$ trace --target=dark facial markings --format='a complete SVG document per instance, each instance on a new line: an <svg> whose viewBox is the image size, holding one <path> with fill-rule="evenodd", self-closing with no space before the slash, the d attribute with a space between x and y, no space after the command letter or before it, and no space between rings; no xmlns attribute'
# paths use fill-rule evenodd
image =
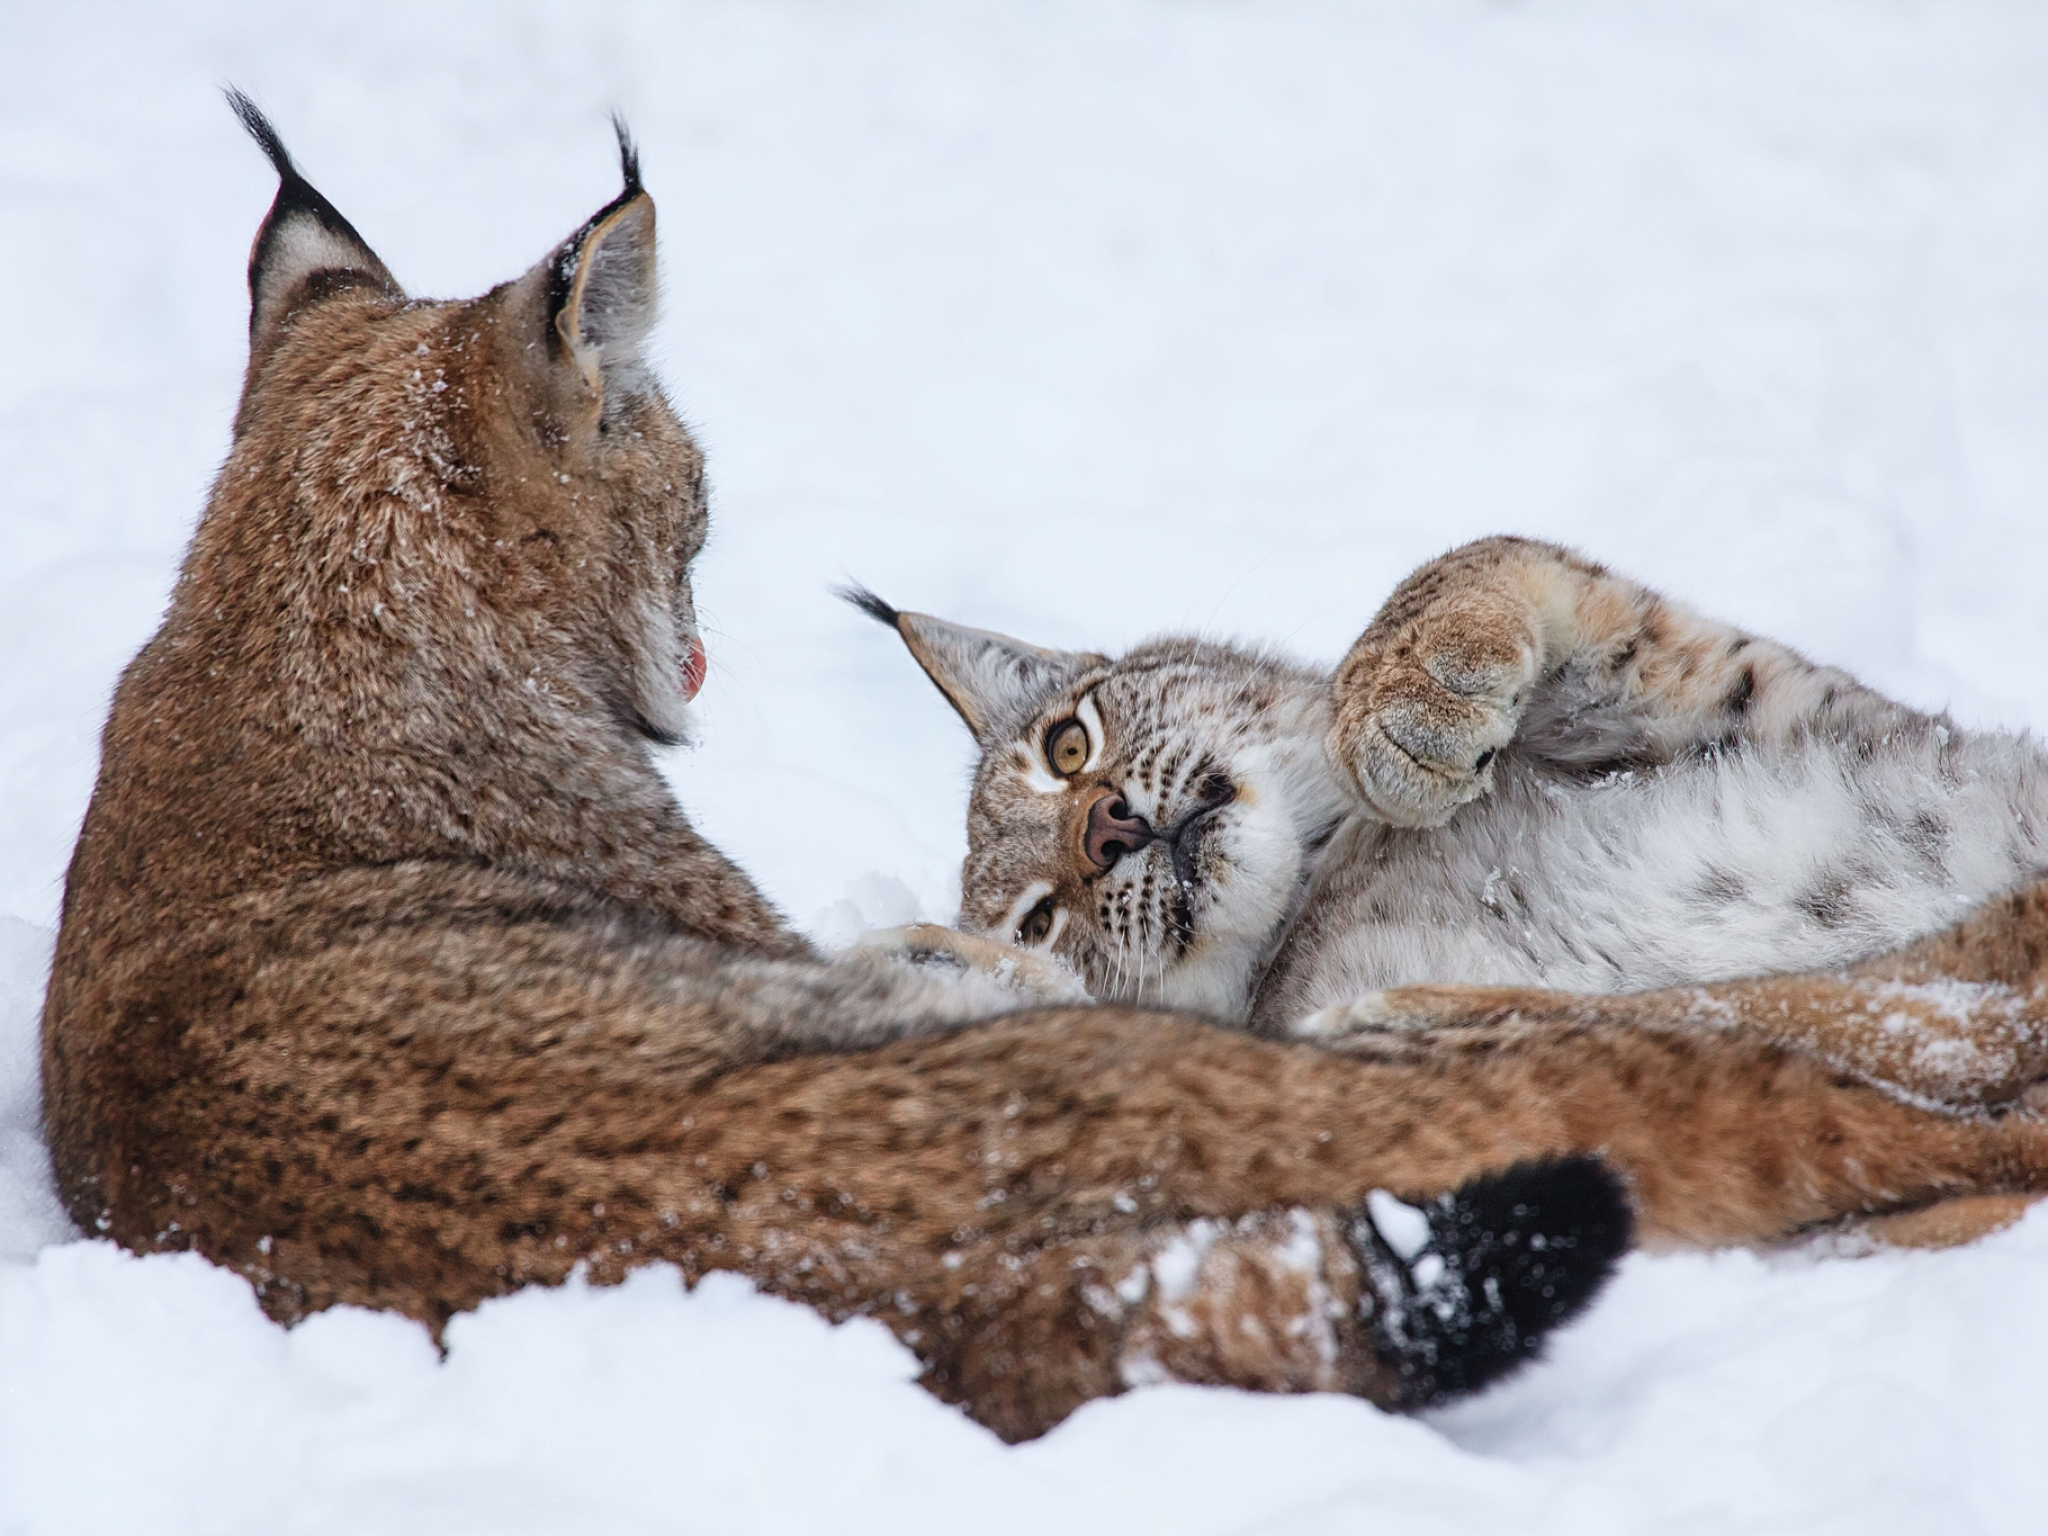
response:
<svg viewBox="0 0 2048 1536"><path fill-rule="evenodd" d="M1090 754L1090 744L1086 727L1077 719L1070 717L1050 728L1045 739L1045 755L1054 772L1070 779L1084 767Z"/></svg>
<svg viewBox="0 0 2048 1536"><path fill-rule="evenodd" d="M1135 996L1193 949L1216 885L1227 872L1224 810L1239 799L1239 788L1224 766L1241 741L1257 740L1266 696L1227 688L1200 663L1155 663L1090 680L1085 694L1102 718L1099 726L1071 693L1051 702L1015 743L1024 749L1023 778L1012 791L1024 816L1007 835L991 823L976 845L999 858L1009 902L1029 882L1048 879L1055 888L1021 916L1009 937L1020 944L1053 944L1097 995ZM1009 836L1029 840L1035 854L1017 865L1002 857ZM1061 782L1056 787L1028 773L1031 758Z"/></svg>

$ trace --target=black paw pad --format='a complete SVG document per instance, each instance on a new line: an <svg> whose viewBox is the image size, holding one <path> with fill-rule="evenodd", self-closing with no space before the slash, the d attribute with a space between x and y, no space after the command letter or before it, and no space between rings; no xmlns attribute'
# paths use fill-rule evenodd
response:
<svg viewBox="0 0 2048 1536"><path fill-rule="evenodd" d="M1373 1338L1380 1360L1397 1373L1399 1407L1431 1407L1483 1388L1536 1355L1547 1333L1580 1313L1607 1281L1632 1239L1634 1217L1618 1176L1594 1157L1517 1164L1499 1175L1480 1178L1422 1207L1407 1206L1377 1191L1352 1221L1349 1236L1369 1281L1361 1305L1372 1309Z"/></svg>

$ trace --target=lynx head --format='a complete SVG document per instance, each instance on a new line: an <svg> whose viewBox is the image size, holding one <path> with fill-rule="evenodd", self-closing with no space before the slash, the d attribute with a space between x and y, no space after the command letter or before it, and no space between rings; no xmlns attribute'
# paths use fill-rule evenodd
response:
<svg viewBox="0 0 2048 1536"><path fill-rule="evenodd" d="M1117 659L1042 649L1000 635L893 608L863 590L847 597L896 631L972 732L981 750L970 800L960 926L1006 942L1049 950L1077 972L1097 999L1153 1003L1238 1020L1323 847L1350 806L1324 755L1328 678L1275 655L1192 639L1153 640Z"/></svg>
<svg viewBox="0 0 2048 1536"><path fill-rule="evenodd" d="M663 742L680 738L705 666L687 570L706 533L701 454L655 384L641 353L655 314L655 212L624 126L617 125L624 189L527 273L471 301L411 300L353 227L299 172L270 124L247 98L230 92L230 102L277 169L281 186L250 254L251 354L230 457L186 568L184 585L235 582L234 602L281 616L307 644L277 648L327 672L366 669L359 693L390 703L438 667L461 697L522 689L582 718ZM415 698L411 718L425 722L439 706ZM262 560L266 541L292 558ZM251 575L276 587L251 595Z"/></svg>

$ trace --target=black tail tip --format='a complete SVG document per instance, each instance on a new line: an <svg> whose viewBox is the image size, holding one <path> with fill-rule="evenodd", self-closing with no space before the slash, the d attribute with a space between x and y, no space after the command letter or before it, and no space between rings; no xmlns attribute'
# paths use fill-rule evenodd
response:
<svg viewBox="0 0 2048 1536"><path fill-rule="evenodd" d="M900 616L899 611L868 589L856 582L834 589L834 594L879 622L893 629L897 627Z"/></svg>
<svg viewBox="0 0 2048 1536"><path fill-rule="evenodd" d="M1377 1353L1399 1378L1398 1406L1413 1409L1438 1405L1484 1388L1535 1357L1549 1333L1581 1313L1605 1285L1633 1240L1634 1217L1625 1187L1614 1171L1596 1157L1583 1156L1518 1164L1498 1175L1480 1177L1418 1210L1396 1205L1382 1216L1405 1212L1409 1233L1391 1230L1403 1221L1376 1219L1371 1202L1353 1225L1353 1240L1378 1303L1373 1325Z"/></svg>
<svg viewBox="0 0 2048 1536"><path fill-rule="evenodd" d="M282 179L289 180L296 178L297 172L280 136L267 117L248 95L234 86L223 86L223 93L230 107L247 131L263 150Z"/></svg>

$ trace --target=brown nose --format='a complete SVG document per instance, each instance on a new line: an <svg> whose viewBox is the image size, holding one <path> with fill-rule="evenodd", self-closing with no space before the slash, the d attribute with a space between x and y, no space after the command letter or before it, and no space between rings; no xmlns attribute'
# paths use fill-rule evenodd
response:
<svg viewBox="0 0 2048 1536"><path fill-rule="evenodd" d="M1124 798L1110 793L1096 800L1088 812L1084 845L1087 858L1100 871L1107 872L1123 853L1137 852L1157 836L1143 817L1132 814Z"/></svg>

